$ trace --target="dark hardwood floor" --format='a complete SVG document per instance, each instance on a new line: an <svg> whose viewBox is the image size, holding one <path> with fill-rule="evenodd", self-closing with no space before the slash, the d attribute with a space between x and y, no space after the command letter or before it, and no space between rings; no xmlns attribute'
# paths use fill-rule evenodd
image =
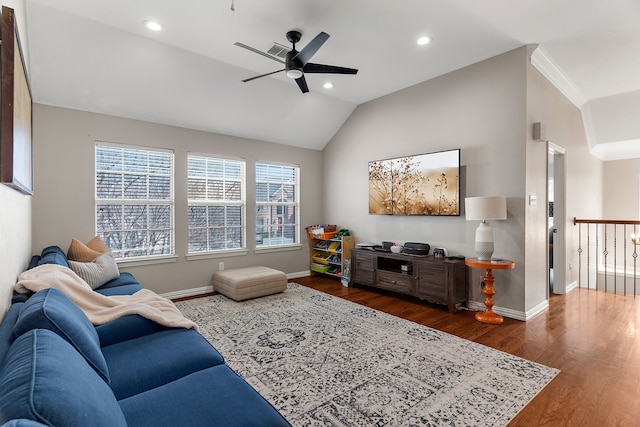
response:
<svg viewBox="0 0 640 427"><path fill-rule="evenodd" d="M338 280L319 276L295 278L291 281L436 329L524 358L560 369L561 373L527 405L509 425L516 426L640 426L640 298L609 294L579 288L564 296L552 295L549 309L527 322L505 318L504 325L488 325L476 321L471 311L462 310L450 315L445 306L432 305L416 299L361 287L349 288L342 286Z"/></svg>

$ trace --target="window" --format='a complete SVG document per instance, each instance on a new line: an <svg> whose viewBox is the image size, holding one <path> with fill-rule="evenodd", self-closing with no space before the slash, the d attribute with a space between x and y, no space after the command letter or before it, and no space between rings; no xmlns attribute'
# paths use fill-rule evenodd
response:
<svg viewBox="0 0 640 427"><path fill-rule="evenodd" d="M245 248L245 165L244 161L189 154L188 159L188 253L197 253Z"/></svg>
<svg viewBox="0 0 640 427"><path fill-rule="evenodd" d="M256 247L263 247L294 244L299 242L299 167L269 163L256 163Z"/></svg>
<svg viewBox="0 0 640 427"><path fill-rule="evenodd" d="M150 257L174 254L174 187L173 180L174 158L173 152L155 149L153 150L102 143L96 143L96 231L117 258Z"/></svg>

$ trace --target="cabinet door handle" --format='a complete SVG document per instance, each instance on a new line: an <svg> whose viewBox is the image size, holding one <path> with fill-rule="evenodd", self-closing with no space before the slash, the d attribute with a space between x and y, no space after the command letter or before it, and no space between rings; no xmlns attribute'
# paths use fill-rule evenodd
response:
<svg viewBox="0 0 640 427"><path fill-rule="evenodd" d="M393 281L392 279L391 284L396 284L397 283L394 279Z"/></svg>

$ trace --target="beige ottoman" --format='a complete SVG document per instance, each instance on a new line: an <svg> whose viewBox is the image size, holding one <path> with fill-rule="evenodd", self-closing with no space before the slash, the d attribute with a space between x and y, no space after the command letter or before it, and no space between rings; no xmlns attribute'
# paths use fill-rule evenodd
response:
<svg viewBox="0 0 640 427"><path fill-rule="evenodd" d="M287 279L285 273L277 270L262 266L256 266L252 267L240 268L219 271L212 274L212 282L214 290L234 300L239 301L272 294L284 291L287 287Z"/></svg>

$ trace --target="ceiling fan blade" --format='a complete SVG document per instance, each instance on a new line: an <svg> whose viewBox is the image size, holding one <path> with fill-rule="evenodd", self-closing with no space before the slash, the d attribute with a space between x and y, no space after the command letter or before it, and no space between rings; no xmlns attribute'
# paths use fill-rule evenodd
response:
<svg viewBox="0 0 640 427"><path fill-rule="evenodd" d="M303 94L309 92L309 90L304 75L296 79L295 80L299 87Z"/></svg>
<svg viewBox="0 0 640 427"><path fill-rule="evenodd" d="M294 58L298 61L304 66L311 58L317 51L326 41L330 36L326 33L320 32L317 36L306 45Z"/></svg>
<svg viewBox="0 0 640 427"><path fill-rule="evenodd" d="M307 63L303 68L303 73L322 73L345 74L357 74L358 70L356 69L336 66L321 64L311 63Z"/></svg>
<svg viewBox="0 0 640 427"><path fill-rule="evenodd" d="M285 71L285 69L280 69L282 70L278 70L264 74L253 77L246 79L242 80L242 82L247 82L263 77L277 73L283 71Z"/></svg>
<svg viewBox="0 0 640 427"><path fill-rule="evenodd" d="M285 62L266 53L254 48L239 42L235 42L234 45L244 48L248 50L266 57L283 64L285 64Z"/></svg>

